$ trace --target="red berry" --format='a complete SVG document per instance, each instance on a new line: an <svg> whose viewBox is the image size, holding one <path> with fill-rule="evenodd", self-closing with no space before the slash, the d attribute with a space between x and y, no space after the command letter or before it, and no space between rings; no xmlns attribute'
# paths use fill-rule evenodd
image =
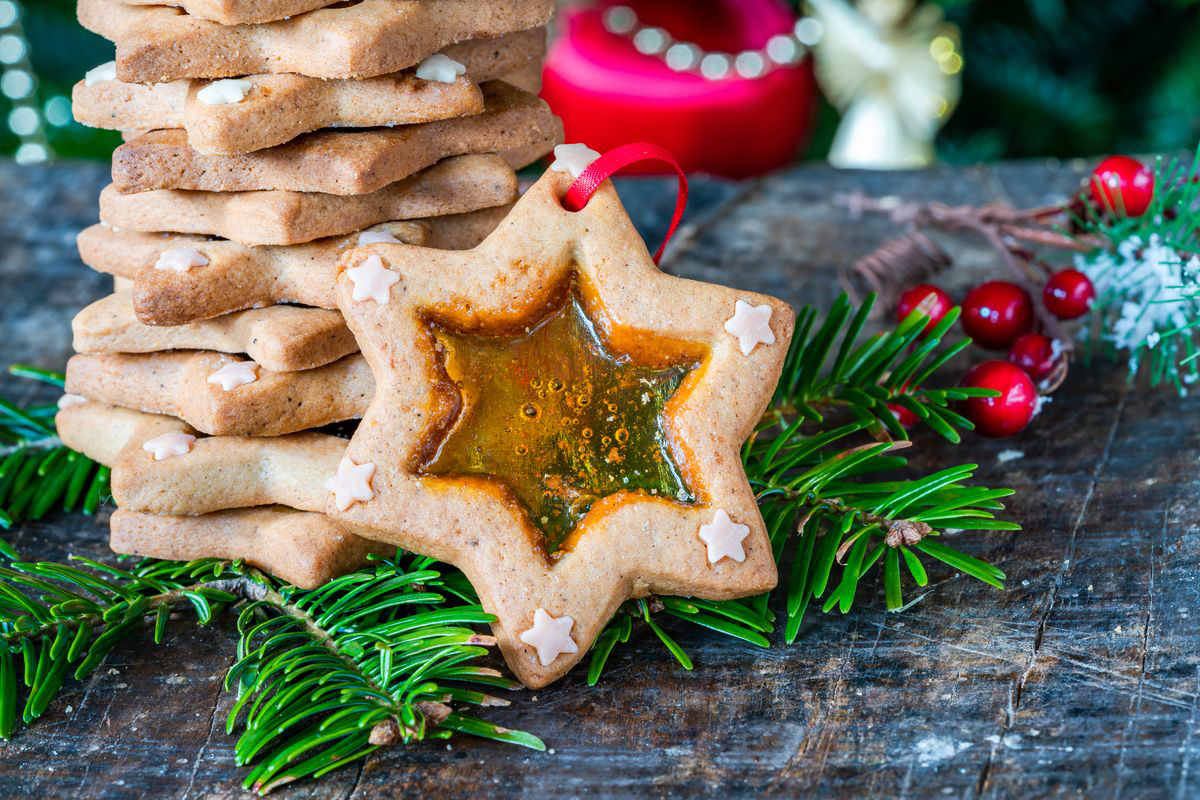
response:
<svg viewBox="0 0 1200 800"><path fill-rule="evenodd" d="M980 346L991 349L1007 349L1016 338L1032 330L1034 317L1032 300L1025 290L1013 283L1001 281L989 281L973 289L965 298L962 308L962 323L965 333Z"/></svg>
<svg viewBox="0 0 1200 800"><path fill-rule="evenodd" d="M910 410L906 407L897 403L888 403L887 407L896 417L899 423L903 428L908 429L912 428L918 421L918 417Z"/></svg>
<svg viewBox="0 0 1200 800"><path fill-rule="evenodd" d="M1091 195L1095 203L1103 210L1120 216L1137 217L1142 215L1149 206L1153 196L1155 180L1153 171L1137 160L1127 156L1110 156L1102 161L1093 171L1090 182Z"/></svg>
<svg viewBox="0 0 1200 800"><path fill-rule="evenodd" d="M929 318L929 322L925 328L926 332L935 327L941 320L954 304L950 296L940 288L929 284L921 284L907 290L900 296L896 313L897 323L902 322L915 310L919 310Z"/></svg>
<svg viewBox="0 0 1200 800"><path fill-rule="evenodd" d="M964 413L974 424L977 431L984 436L999 438L1014 435L1024 429L1032 419L1036 406L1037 392L1033 382L1027 373L1018 367L1005 361L993 361L979 363L967 373L962 382L963 386L992 389L1001 392L999 397L971 398L965 401Z"/></svg>
<svg viewBox="0 0 1200 800"><path fill-rule="evenodd" d="M1008 361L1024 370L1036 381L1040 381L1051 373L1059 359L1060 353L1049 337L1034 332L1020 337L1013 343L1008 355Z"/></svg>
<svg viewBox="0 0 1200 800"><path fill-rule="evenodd" d="M1095 289L1087 275L1075 269L1064 269L1051 276L1043 290L1043 301L1046 308L1058 318L1066 320L1078 318L1088 311L1095 297Z"/></svg>

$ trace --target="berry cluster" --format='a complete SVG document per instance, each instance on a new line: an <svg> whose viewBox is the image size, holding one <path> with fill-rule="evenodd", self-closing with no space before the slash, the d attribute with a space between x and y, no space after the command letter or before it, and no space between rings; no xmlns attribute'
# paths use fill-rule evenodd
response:
<svg viewBox="0 0 1200 800"><path fill-rule="evenodd" d="M982 349L1007 350L1007 361L989 360L970 369L961 385L999 390L999 397L971 399L964 404L964 412L982 434L995 437L1011 436L1026 428L1036 411L1038 398L1037 384L1053 374L1066 357L1059 342L1039 331L1034 301L1027 289L1013 282L994 280L976 286L963 298L961 321L964 332ZM1153 198L1155 180L1153 171L1129 156L1112 156L1099 163L1089 180L1090 202L1093 212L1120 217L1136 217L1145 213ZM1045 311L1060 320L1074 320L1086 314L1096 296L1094 285L1087 275L1077 269L1064 269L1050 275L1040 295ZM939 287L923 283L902 293L897 308L897 320L902 320L917 309L930 318L929 328L935 326L955 304L951 297ZM907 427L917 421L911 413L897 407L897 417ZM1089 203L1082 195L1076 202Z"/></svg>

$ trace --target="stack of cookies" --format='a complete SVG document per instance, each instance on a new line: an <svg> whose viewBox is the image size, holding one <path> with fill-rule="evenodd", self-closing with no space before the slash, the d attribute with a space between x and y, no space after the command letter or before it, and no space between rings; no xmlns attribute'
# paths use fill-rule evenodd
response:
<svg viewBox="0 0 1200 800"><path fill-rule="evenodd" d="M81 24L116 43L116 61L90 71L74 90L75 117L83 124L122 131L126 142L113 154L113 183L100 195L101 222L79 234L80 256L89 267L114 276L114 293L81 311L74 322L75 348L58 423L65 443L112 467L112 488L118 507L111 520L111 545L119 552L167 558L243 558L299 585L312 586L358 564L376 546L340 527L323 514L330 492L310 490L340 471L349 421L360 418L374 392L373 380L337 308L334 290L339 254L363 243L402 242L446 249L471 249L499 223L517 196L516 169L536 161L561 140L561 124L532 92L537 90L551 0L78 0ZM242 463L262 464L274 489L270 498L232 478ZM172 471L170 495L149 488L145 470Z"/></svg>

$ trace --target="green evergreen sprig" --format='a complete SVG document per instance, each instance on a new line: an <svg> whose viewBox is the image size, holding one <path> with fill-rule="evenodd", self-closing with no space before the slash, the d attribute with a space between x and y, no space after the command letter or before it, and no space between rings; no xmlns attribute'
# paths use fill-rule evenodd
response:
<svg viewBox="0 0 1200 800"><path fill-rule="evenodd" d="M62 445L54 429L55 404L23 407L0 397L0 528L9 529L14 523L28 519L40 519L57 508L66 511L81 510L87 514L92 514L109 495L109 469ZM19 365L10 368L10 374L47 383L62 389L65 381L62 374ZM18 558L10 545L0 539L0 551L10 558Z"/></svg>
<svg viewBox="0 0 1200 800"><path fill-rule="evenodd" d="M72 558L92 569L86 570L68 564L14 562L0 569L0 739L9 739L15 730L18 710L25 725L42 715L70 672L78 681L92 672L123 636L148 624L153 625L155 643L161 642L171 611L190 606L201 624L207 623L224 605L238 599L219 585L222 577L234 569L219 560L205 560L182 564L147 560L127 571L86 559Z"/></svg>
<svg viewBox="0 0 1200 800"><path fill-rule="evenodd" d="M243 729L234 749L238 765L251 767L243 785L263 794L296 779L320 776L363 757L381 746L464 733L544 751L543 741L528 733L507 729L455 710L453 706L495 706L509 703L473 687L516 689L520 684L479 663L496 641L476 629L496 619L483 611L462 574L423 557L404 557L335 579L316 590L276 587L267 581L249 586L251 601L239 612L238 660L226 676L226 688L238 688L239 699L227 718L227 732Z"/></svg>
<svg viewBox="0 0 1200 800"><path fill-rule="evenodd" d="M633 622L640 619L688 670L692 660L653 618L660 612L765 648L776 625L775 604L784 608L784 641L793 643L811 606L848 613L858 596L862 580L881 563L886 606L894 611L904 607L903 572L919 587L929 581L923 559L932 559L1001 589L1005 573L938 540L947 529L1013 531L1020 526L995 518L1010 490L967 486L977 464L949 467L919 478L897 476L908 461L896 454L911 444L893 409L902 406L947 441L960 442L959 430L974 427L950 406L966 398L994 396L995 392L971 387L930 388L923 385L934 373L970 344L964 340L939 351L938 345L960 315L957 307L927 331L928 319L915 311L894 330L860 339L875 298L869 298L855 310L845 294L837 299L820 325L813 309L804 309L774 397L756 432L743 448L742 457L748 479L755 489L782 577L776 591L752 599L718 602L665 598L628 603L593 645L588 681L595 685L616 645L630 640Z"/></svg>
<svg viewBox="0 0 1200 800"><path fill-rule="evenodd" d="M398 557L331 581L315 591L288 586L241 564L206 559L184 563L147 559L126 570L77 557L87 569L65 564L15 562L0 568L0 739L13 736L18 715L26 725L44 713L70 673L78 680L92 672L121 639L139 629L152 629L154 642L161 643L172 613L189 610L200 624L207 624L226 607L239 604L237 661L226 676L226 688L238 690L238 700L227 719L227 732L242 731L235 748L237 764L251 767L244 785L263 794L296 779L319 776L361 758L381 746L467 734L541 750L545 745L536 736L498 726L457 709L509 704L481 689L514 689L520 685L480 662L496 641L477 629L495 620L482 609L462 574L422 557Z"/></svg>

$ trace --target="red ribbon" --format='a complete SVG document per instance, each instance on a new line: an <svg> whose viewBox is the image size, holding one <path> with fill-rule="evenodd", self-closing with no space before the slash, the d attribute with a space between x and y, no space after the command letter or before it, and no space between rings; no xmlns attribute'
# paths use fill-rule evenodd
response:
<svg viewBox="0 0 1200 800"><path fill-rule="evenodd" d="M620 146L605 153L589 165L570 186L562 202L568 210L575 212L582 210L603 182L622 169L636 163L652 160L664 162L675 170L679 179L679 188L674 214L664 240L654 256L655 264L659 262L667 244L678 227L687 204L688 186L686 175L671 153L663 147L648 142L637 142Z"/></svg>

